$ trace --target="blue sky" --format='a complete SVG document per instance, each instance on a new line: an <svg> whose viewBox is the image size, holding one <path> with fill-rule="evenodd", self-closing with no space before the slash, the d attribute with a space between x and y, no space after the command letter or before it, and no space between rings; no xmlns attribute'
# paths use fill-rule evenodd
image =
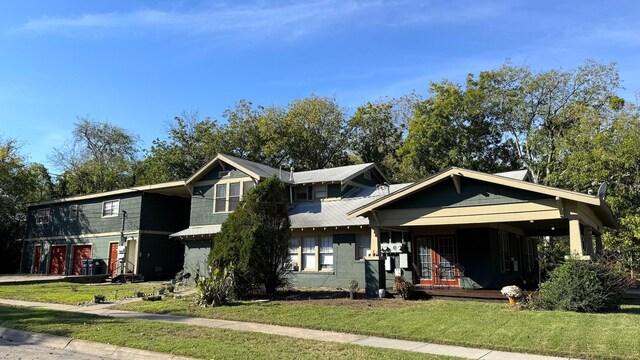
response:
<svg viewBox="0 0 640 360"><path fill-rule="evenodd" d="M153 139L163 136L172 118L183 111L197 110L202 115L222 120L222 112L242 98L264 105L285 105L294 99L310 95L335 96L340 103L352 110L366 101L405 95L414 90L424 95L429 82L447 79L462 81L467 74L495 68L509 58L516 64L539 70L561 67L567 69L581 65L587 57L602 62L617 62L623 82L622 97L635 103L640 87L640 3L634 1L598 2L576 1L295 1L219 2L195 1L40 1L6 0L0 2L0 136L18 139L30 160L50 165L47 159L53 148L69 140L75 118L88 115L98 121L108 121L140 135L144 147L149 147Z"/></svg>

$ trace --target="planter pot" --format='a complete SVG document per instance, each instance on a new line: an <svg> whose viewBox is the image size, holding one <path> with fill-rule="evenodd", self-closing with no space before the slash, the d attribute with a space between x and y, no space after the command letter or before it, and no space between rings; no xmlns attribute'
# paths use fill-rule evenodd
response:
<svg viewBox="0 0 640 360"><path fill-rule="evenodd" d="M515 305L517 302L517 298L513 297L508 297L509 303L511 305Z"/></svg>

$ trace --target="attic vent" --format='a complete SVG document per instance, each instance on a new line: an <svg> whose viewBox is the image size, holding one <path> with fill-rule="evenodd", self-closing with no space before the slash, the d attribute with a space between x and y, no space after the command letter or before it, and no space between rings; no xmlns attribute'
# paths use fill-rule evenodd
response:
<svg viewBox="0 0 640 360"><path fill-rule="evenodd" d="M219 178L221 178L225 176L229 175L230 171L231 170L226 170L222 171L219 171Z"/></svg>
<svg viewBox="0 0 640 360"><path fill-rule="evenodd" d="M364 179L369 180L371 180L371 172L369 171L365 171L364 174Z"/></svg>

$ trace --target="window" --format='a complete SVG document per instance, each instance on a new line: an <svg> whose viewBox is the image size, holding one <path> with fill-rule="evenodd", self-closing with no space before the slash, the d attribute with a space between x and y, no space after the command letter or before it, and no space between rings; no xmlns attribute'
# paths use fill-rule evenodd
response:
<svg viewBox="0 0 640 360"><path fill-rule="evenodd" d="M41 209L36 210L36 224L39 225L48 224L50 220L50 208L45 208Z"/></svg>
<svg viewBox="0 0 640 360"><path fill-rule="evenodd" d="M298 200L308 200L308 186L297 186L295 190L295 199Z"/></svg>
<svg viewBox="0 0 640 360"><path fill-rule="evenodd" d="M78 219L78 215L79 207L76 203L75 205L70 205L69 208L69 218L68 216L69 221L74 221Z"/></svg>
<svg viewBox="0 0 640 360"><path fill-rule="evenodd" d="M226 210L226 196L227 184L219 184L217 185L216 186L215 193L215 197L214 212L225 212Z"/></svg>
<svg viewBox="0 0 640 360"><path fill-rule="evenodd" d="M118 216L119 210L119 200L114 200L110 201L106 201L102 203L102 217L113 217Z"/></svg>
<svg viewBox="0 0 640 360"><path fill-rule="evenodd" d="M366 256L369 256L371 252L371 239L370 235L360 235L357 239L357 249L356 258L357 260L362 259Z"/></svg>
<svg viewBox="0 0 640 360"><path fill-rule="evenodd" d="M239 182L229 183L229 206L228 211L234 211L237 207L240 201L240 184Z"/></svg>
<svg viewBox="0 0 640 360"><path fill-rule="evenodd" d="M500 231L499 234L500 256L500 262L501 272L511 271L511 257L510 252L509 233L505 231Z"/></svg>
<svg viewBox="0 0 640 360"><path fill-rule="evenodd" d="M302 256L302 270L316 270L316 261L315 246L316 241L315 237L311 236L311 237L303 237Z"/></svg>
<svg viewBox="0 0 640 360"><path fill-rule="evenodd" d="M327 186L325 185L314 185L313 188L313 193L314 199L322 199L327 197Z"/></svg>
<svg viewBox="0 0 640 360"><path fill-rule="evenodd" d="M288 269L295 271L299 270L299 260L300 238L290 238L289 243Z"/></svg>
<svg viewBox="0 0 640 360"><path fill-rule="evenodd" d="M248 193L251 188L255 185L254 182L250 181L246 181L248 182L243 182L243 186L242 193L243 197Z"/></svg>
<svg viewBox="0 0 640 360"><path fill-rule="evenodd" d="M323 269L329 269L327 270L333 269L333 240L332 236L322 236L320 239L319 253L320 255L320 268Z"/></svg>
<svg viewBox="0 0 640 360"><path fill-rule="evenodd" d="M365 171L363 175L365 180L371 180L371 172L369 171Z"/></svg>

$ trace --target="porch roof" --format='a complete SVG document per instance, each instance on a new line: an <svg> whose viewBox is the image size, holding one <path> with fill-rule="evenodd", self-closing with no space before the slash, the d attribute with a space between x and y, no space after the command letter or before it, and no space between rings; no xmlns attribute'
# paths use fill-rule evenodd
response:
<svg viewBox="0 0 640 360"><path fill-rule="evenodd" d="M205 226L190 227L175 233L171 234L170 237L180 238L197 237L195 236L211 235L219 233L221 230L221 225L209 225Z"/></svg>
<svg viewBox="0 0 640 360"><path fill-rule="evenodd" d="M590 208L605 226L616 227L617 224L607 203L600 197L533 183L508 177L502 176L499 174L489 174L461 168L453 167L433 175L397 191L393 192L388 195L375 200L348 213L349 218L361 216L367 216L366 214L423 190L441 182L448 180L453 180L457 188L461 186L462 179L467 178L541 194L554 198L559 202L563 200L569 200Z"/></svg>

